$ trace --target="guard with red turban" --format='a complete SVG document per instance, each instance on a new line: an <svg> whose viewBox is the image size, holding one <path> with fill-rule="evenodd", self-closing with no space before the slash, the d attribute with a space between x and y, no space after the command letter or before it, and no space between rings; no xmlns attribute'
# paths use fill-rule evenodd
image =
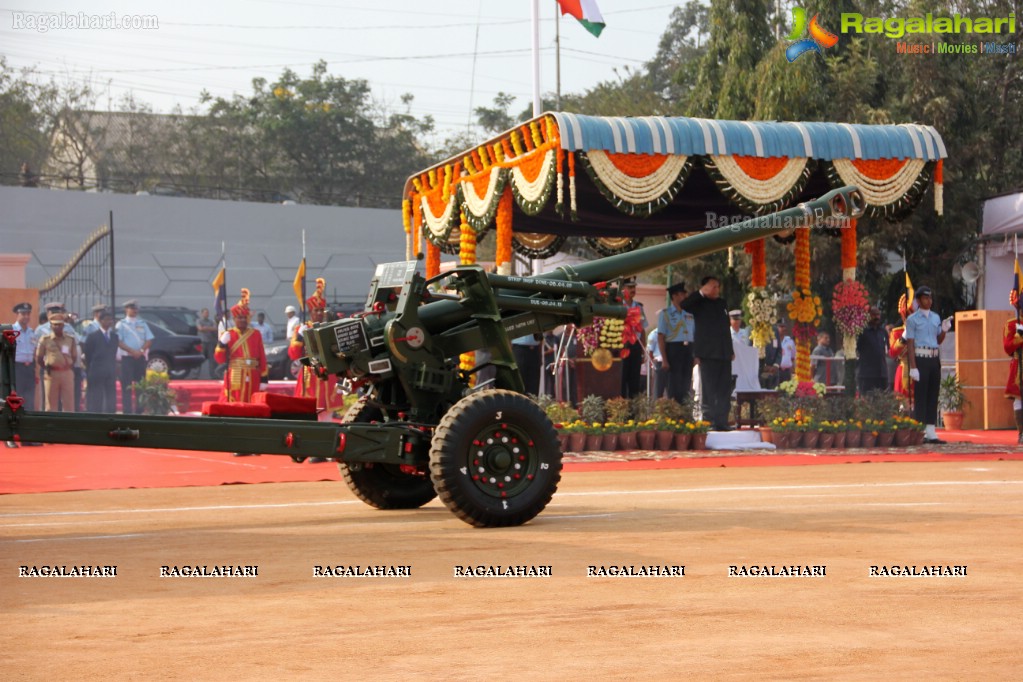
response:
<svg viewBox="0 0 1023 682"><path fill-rule="evenodd" d="M913 382L909 375L909 359L906 353L907 345L903 337L906 319L913 309L914 299L913 289L909 288L900 298L898 304L898 311L903 323L902 325L894 328L891 332L889 338L889 355L899 361L894 378L894 390L912 400L913 394Z"/></svg>
<svg viewBox="0 0 1023 682"><path fill-rule="evenodd" d="M235 326L223 332L214 353L215 362L228 365L224 377L224 386L222 400L226 402L250 402L252 394L258 391L268 375L268 368L261 334L249 327L250 312L249 307L250 290L242 288L240 301L230 309Z"/></svg>
<svg viewBox="0 0 1023 682"><path fill-rule="evenodd" d="M1017 290L1013 289L1010 293L1010 302L1017 314L1006 321L1003 331L1003 346L1006 353L1011 358L1005 392L1006 397L1013 400L1013 408L1018 434L1017 443L1023 445L1023 401L1021 401L1020 360L1023 353L1023 324L1020 313L1023 303Z"/></svg>
<svg viewBox="0 0 1023 682"><path fill-rule="evenodd" d="M298 397L308 397L315 398L317 408L325 418L330 418L334 411L343 408L343 396L337 392L337 376L331 375L325 380L319 378L310 367L303 365L299 373L294 394ZM327 303L324 294L326 284L324 278L316 278L316 291L305 302L308 318L305 324L297 326L289 345L288 353L291 360L298 360L306 355L304 337L305 331L314 325L325 321Z"/></svg>

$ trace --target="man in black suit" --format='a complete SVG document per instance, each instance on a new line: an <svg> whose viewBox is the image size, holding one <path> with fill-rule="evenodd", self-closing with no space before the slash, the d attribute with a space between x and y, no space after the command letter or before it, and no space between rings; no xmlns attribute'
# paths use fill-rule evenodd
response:
<svg viewBox="0 0 1023 682"><path fill-rule="evenodd" d="M87 381L86 402L87 412L108 413L115 413L117 409L116 382L117 372L117 352L119 344L118 334L113 329L113 313L105 308L98 317L99 327L88 334L83 346Z"/></svg>
<svg viewBox="0 0 1023 682"><path fill-rule="evenodd" d="M726 303L720 296L720 281L714 275L702 278L700 288L688 296L681 304L681 308L693 315L695 323L695 338L693 346L693 354L698 362L701 381L703 418L711 423L715 431L730 431L729 418L732 387L731 364L734 357L732 350L730 321Z"/></svg>

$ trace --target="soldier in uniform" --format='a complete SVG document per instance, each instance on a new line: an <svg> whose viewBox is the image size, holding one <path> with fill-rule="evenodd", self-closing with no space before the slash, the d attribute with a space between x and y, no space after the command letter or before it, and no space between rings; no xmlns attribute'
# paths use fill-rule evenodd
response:
<svg viewBox="0 0 1023 682"><path fill-rule="evenodd" d="M945 444L936 435L937 407L941 375L939 348L950 328L950 320L942 320L938 314L931 310L932 302L932 294L929 287L920 287L915 294L919 304L918 310L907 317L903 337L906 342L910 368L909 372L914 384L914 418L925 425L924 443Z"/></svg>
<svg viewBox="0 0 1023 682"><path fill-rule="evenodd" d="M1010 295L1010 302L1013 308L1017 310L1017 314L1006 321L1003 331L1003 344L1006 354L1011 357L1005 394L1006 397L1013 400L1013 408L1018 434L1017 443L1023 445L1023 401L1021 401L1021 384L1020 380L1021 358L1023 354L1023 324L1019 315L1023 304L1016 290L1011 290Z"/></svg>
<svg viewBox="0 0 1023 682"><path fill-rule="evenodd" d="M297 380L294 395L298 397L311 397L316 399L316 407L323 410L321 418L330 419L333 412L343 407L343 396L337 392L337 377L331 374L325 382L316 375L311 368L303 365ZM324 322L326 314L325 281L322 277L316 280L316 291L305 302L308 318L308 322L297 326L289 344L288 353L291 360L298 360L306 355L305 349L304 332L315 324Z"/></svg>
<svg viewBox="0 0 1023 682"><path fill-rule="evenodd" d="M252 394L259 390L269 373L261 334L249 327L250 312L249 305L250 290L242 288L240 301L231 309L234 327L226 330L220 335L218 345L215 351L215 359L218 364L228 364L224 377L224 386L222 400L226 402L249 402Z"/></svg>
<svg viewBox="0 0 1023 682"><path fill-rule="evenodd" d="M667 289L670 299L670 306L658 312L657 342L662 360L661 367L668 375L668 396L680 403L689 401L692 384L693 358L692 347L695 331L695 322L692 314L681 309L681 303L686 297L685 284L680 282L672 285Z"/></svg>
<svg viewBox="0 0 1023 682"><path fill-rule="evenodd" d="M36 365L35 356L37 341L34 335L34 329L30 326L31 320L32 307L30 303L25 302L14 305L13 312L17 315L17 319L12 328L19 333L16 341L14 386L19 395L24 398L26 409L35 410L36 380L35 369Z"/></svg>
<svg viewBox="0 0 1023 682"><path fill-rule="evenodd" d="M79 355L78 345L74 335L65 333L65 313L54 312L49 315L48 320L51 329L50 333L41 339L36 350L36 361L43 371L45 392L48 399L48 410L53 411L75 412L74 393L74 367Z"/></svg>
<svg viewBox="0 0 1023 682"><path fill-rule="evenodd" d="M125 317L115 325L119 341L121 368L120 378L121 384L122 410L125 415L137 413L137 397L131 386L145 377L148 351L154 339L153 335L147 323L137 316L139 306L135 300L129 300L124 303Z"/></svg>

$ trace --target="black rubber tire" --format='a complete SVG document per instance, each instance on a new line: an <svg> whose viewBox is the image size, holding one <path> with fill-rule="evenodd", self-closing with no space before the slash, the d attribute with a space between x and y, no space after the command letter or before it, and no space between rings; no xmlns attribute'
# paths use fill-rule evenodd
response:
<svg viewBox="0 0 1023 682"><path fill-rule="evenodd" d="M408 474L404 472L395 464L367 463L351 464L344 462L338 462L339 470L346 484L357 497L371 506L380 509L413 509L421 507L438 496L429 476ZM362 398L350 407L342 419L342 423L368 422L383 419L380 409L366 406L366 398Z"/></svg>
<svg viewBox="0 0 1023 682"><path fill-rule="evenodd" d="M516 392L504 390L487 390L464 397L446 413L435 430L430 456L431 477L441 500L460 519L476 527L501 527L521 525L536 517L551 500L559 484L562 467L562 453L555 429L543 410L531 400Z"/></svg>

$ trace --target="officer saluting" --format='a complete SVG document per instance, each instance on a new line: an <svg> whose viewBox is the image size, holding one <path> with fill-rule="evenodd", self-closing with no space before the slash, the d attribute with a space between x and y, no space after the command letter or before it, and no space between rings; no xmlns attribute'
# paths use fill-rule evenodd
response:
<svg viewBox="0 0 1023 682"><path fill-rule="evenodd" d="M915 293L920 308L907 318L903 338L906 340L911 379L915 382L914 393L914 418L925 424L925 433L924 442L932 444L945 444L937 436L935 429L937 418L937 406L941 374L939 348L951 326L950 320L942 321L939 315L932 310L932 293L930 287L922 286Z"/></svg>

